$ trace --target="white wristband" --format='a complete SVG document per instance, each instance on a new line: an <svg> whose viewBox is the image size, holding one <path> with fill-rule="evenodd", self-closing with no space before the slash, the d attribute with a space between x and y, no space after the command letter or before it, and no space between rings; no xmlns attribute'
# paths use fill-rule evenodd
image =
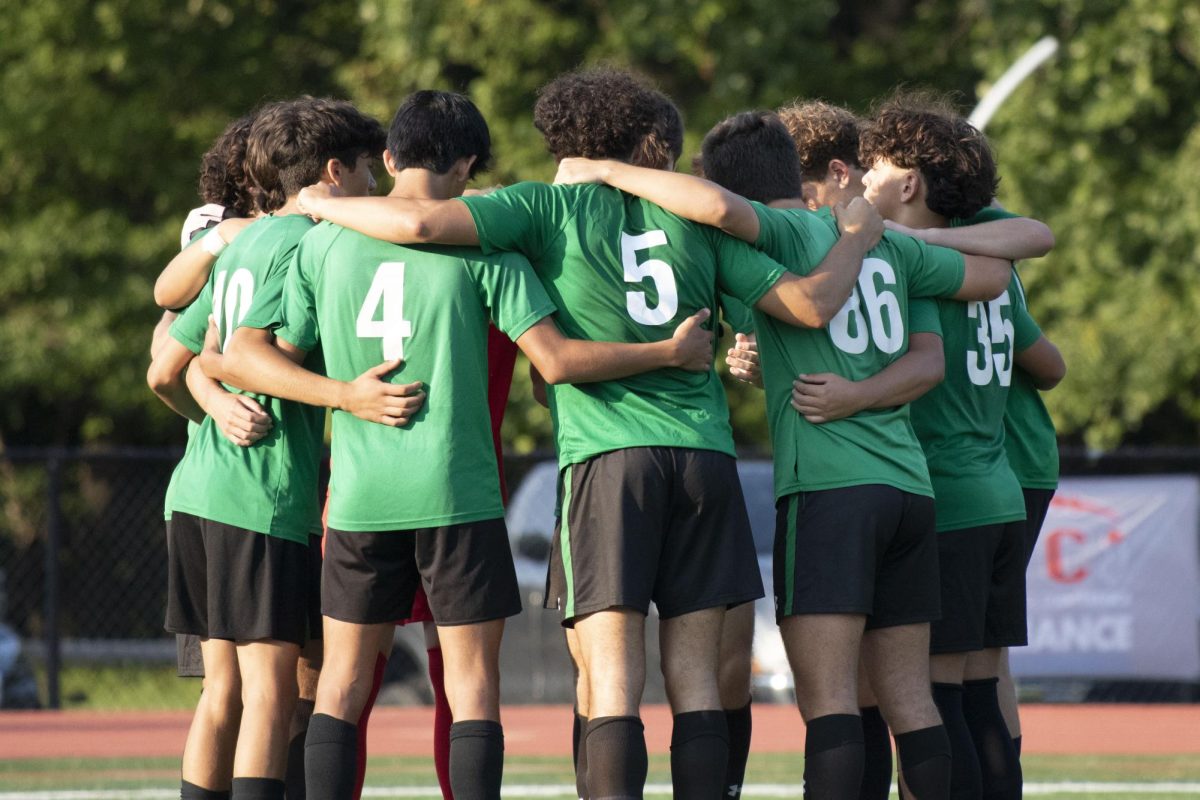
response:
<svg viewBox="0 0 1200 800"><path fill-rule="evenodd" d="M228 246L215 229L201 238L201 245L204 250L215 258Z"/></svg>

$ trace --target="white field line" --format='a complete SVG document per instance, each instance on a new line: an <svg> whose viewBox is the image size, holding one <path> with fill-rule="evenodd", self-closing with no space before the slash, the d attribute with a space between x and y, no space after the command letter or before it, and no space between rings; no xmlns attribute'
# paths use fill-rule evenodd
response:
<svg viewBox="0 0 1200 800"><path fill-rule="evenodd" d="M1124 796L1154 794L1172 794L1200 796L1200 782L1027 782L1024 786L1025 795L1035 796L1092 793ZM177 800L179 790L149 789L139 790L123 789L119 790L92 790L0 792L0 800ZM565 785L510 785L503 787L502 796L510 798L575 798L574 786ZM437 787L368 787L363 790L363 798L397 798L428 800L440 800L441 794ZM769 797L784 797L795 798L801 796L801 786L794 784L747 784L742 795L746 800ZM667 784L653 784L646 787L646 796L671 797L671 787Z"/></svg>

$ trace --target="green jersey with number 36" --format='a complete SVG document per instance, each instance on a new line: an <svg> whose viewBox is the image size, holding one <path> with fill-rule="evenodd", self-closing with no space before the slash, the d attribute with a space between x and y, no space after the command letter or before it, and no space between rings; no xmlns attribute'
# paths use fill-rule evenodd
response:
<svg viewBox="0 0 1200 800"><path fill-rule="evenodd" d="M671 338L675 327L703 307L717 313L720 291L752 307L783 273L784 268L753 248L715 229L689 222L649 202L606 186L521 183L487 195L461 198L472 213L484 252L514 250L527 255L560 313L558 319L566 336L600 341L649 342ZM679 369L663 369L616 381L548 387L560 467L609 451L638 446L664 446L714 450L735 455L724 390L714 370L696 374Z"/></svg>
<svg viewBox="0 0 1200 800"><path fill-rule="evenodd" d="M333 413L332 469L328 523L334 529L350 531L385 531L454 525L504 516L488 406L487 338L489 319L514 341L555 309L525 257L511 253L486 257L475 248L405 247L377 240L324 222L302 240L287 282L277 336L307 351L321 344L329 377L348 382L386 360L403 359L403 364L386 378L393 383L423 383L427 402L405 427L395 428L365 421L341 410Z"/></svg>
<svg viewBox="0 0 1200 800"><path fill-rule="evenodd" d="M247 448L227 441L211 418L205 418L176 471L171 510L306 544L309 534L320 531L317 491L317 474L323 439L324 410L271 397L251 394L271 416L274 425L267 435ZM288 268L301 237L313 227L312 219L302 215L267 216L246 227L219 257L200 296L171 327L170 334L196 354L202 349L210 313L216 321L223 347L236 327L266 328L277 315ZM320 372L319 356L311 357L309 365Z"/></svg>

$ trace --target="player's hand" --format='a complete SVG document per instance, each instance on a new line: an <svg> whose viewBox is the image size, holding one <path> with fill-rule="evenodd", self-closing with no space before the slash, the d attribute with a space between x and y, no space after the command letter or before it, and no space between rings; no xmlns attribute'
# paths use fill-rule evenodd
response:
<svg viewBox="0 0 1200 800"><path fill-rule="evenodd" d="M865 407L859 392L859 384L833 373L820 373L818 374L799 375L793 383L791 402L792 407L811 423L819 424L848 417L860 411Z"/></svg>
<svg viewBox="0 0 1200 800"><path fill-rule="evenodd" d="M269 433L273 424L270 417L259 403L251 397L228 392L214 393L214 397L209 400L208 412L224 436L235 445L246 447L261 439Z"/></svg>
<svg viewBox="0 0 1200 800"><path fill-rule="evenodd" d="M842 235L854 235L862 238L868 248L873 247L881 238L885 229L883 219L873 205L861 197L855 197L846 205L839 204L834 207L834 213L838 223L839 230Z"/></svg>
<svg viewBox="0 0 1200 800"><path fill-rule="evenodd" d="M387 382L385 375L396 370L402 363L402 359L394 359L380 364L366 371L353 381L344 385L343 398L339 408L365 420L395 427L401 427L408 423L422 407L425 400L425 393L420 382L408 384L394 384Z"/></svg>
<svg viewBox="0 0 1200 800"><path fill-rule="evenodd" d="M298 207L301 212L317 220L322 219L319 210L321 202L330 198L342 196L340 188L331 183L319 182L301 189L298 197Z"/></svg>
<svg viewBox="0 0 1200 800"><path fill-rule="evenodd" d="M673 350L672 366L695 372L705 372L711 369L713 361L713 332L700 327L702 323L709 319L711 312L708 308L702 308L682 322L675 330L672 338Z"/></svg>
<svg viewBox="0 0 1200 800"><path fill-rule="evenodd" d="M762 375L755 334L735 333L735 345L727 351L726 363L732 376L738 380L763 389Z"/></svg>
<svg viewBox="0 0 1200 800"><path fill-rule="evenodd" d="M585 158L571 157L560 161L554 184L562 184L604 183L608 168L607 162Z"/></svg>

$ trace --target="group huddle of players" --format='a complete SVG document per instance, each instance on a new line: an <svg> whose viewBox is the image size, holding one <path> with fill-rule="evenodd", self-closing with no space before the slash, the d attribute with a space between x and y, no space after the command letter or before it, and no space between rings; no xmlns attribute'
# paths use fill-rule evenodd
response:
<svg viewBox="0 0 1200 800"><path fill-rule="evenodd" d="M725 392L713 366L719 318L738 335L726 359L734 376L763 387L775 465L774 601L805 727L805 798L887 798L895 740L902 796L916 799L1021 797L1020 729L1006 648L1026 644L1024 571L1058 479L1055 431L1038 394L1063 378L1063 360L1030 317L1012 260L1042 256L1054 243L1046 226L995 207L996 165L984 136L932 95L895 94L865 120L821 102L731 116L707 133L692 176L672 171L683 149L683 121L669 98L623 70L586 69L561 76L540 89L533 120L560 169L555 185L527 182L481 194L466 187L492 160L487 123L465 96L424 90L404 98L388 130L346 102L309 98L273 103L231 124L203 160L200 207L185 223L183 249L158 278L154 299L169 311L155 334L148 383L167 404L194 423L166 499L169 583L166 629L180 635L180 670L206 680L183 756L181 798L358 798L363 786L366 725L398 622L424 621L437 709L433 746L443 795L464 800L499 798L503 763L499 659L504 620L522 610L504 519L498 432L517 347L529 357L536 392L550 407L561 474L545 604L560 611L576 671L575 765L580 799L642 798L648 759L639 708L645 677L644 621L653 601L661 620L661 666L674 719L670 759L675 798L703 800L740 796L749 748L753 604L764 592L737 472ZM323 533L317 486L326 408L332 409L331 474ZM395 182L388 197L371 197L378 158Z"/></svg>

